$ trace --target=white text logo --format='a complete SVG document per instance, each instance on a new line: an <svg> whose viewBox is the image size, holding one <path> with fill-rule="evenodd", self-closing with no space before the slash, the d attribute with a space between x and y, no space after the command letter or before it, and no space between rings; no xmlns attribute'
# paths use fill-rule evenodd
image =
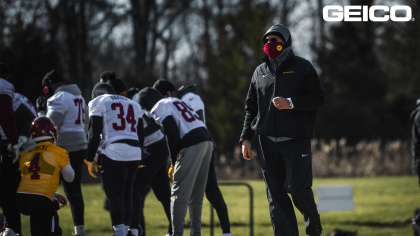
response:
<svg viewBox="0 0 420 236"><path fill-rule="evenodd" d="M367 6L343 6L334 5L330 5L323 8L323 19L326 21L354 21L352 22L365 21L384 22L389 20L397 22L406 22L412 20L412 11L410 6L402 5L393 6L390 8L387 6L381 5L371 6L370 8ZM401 11L405 12L405 16L397 16L395 11ZM386 13L382 16L375 16L376 11Z"/></svg>

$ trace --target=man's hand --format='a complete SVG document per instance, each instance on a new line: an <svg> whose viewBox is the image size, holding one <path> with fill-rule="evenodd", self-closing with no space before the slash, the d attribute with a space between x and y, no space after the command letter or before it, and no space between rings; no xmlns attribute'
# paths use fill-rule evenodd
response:
<svg viewBox="0 0 420 236"><path fill-rule="evenodd" d="M13 163L14 163L19 159L20 155L20 151L19 151L22 145L23 146L27 141L27 137L23 136L20 136L18 139L18 144L13 146L10 144L8 145L7 150L13 154Z"/></svg>
<svg viewBox="0 0 420 236"><path fill-rule="evenodd" d="M290 104L288 100L286 98L280 97L275 97L272 101L272 102L276 108L280 110L284 109L288 109L290 108Z"/></svg>
<svg viewBox="0 0 420 236"><path fill-rule="evenodd" d="M172 179L173 179L174 169L174 165L171 165L168 172L168 177Z"/></svg>
<svg viewBox="0 0 420 236"><path fill-rule="evenodd" d="M63 207L67 205L67 199L63 196L59 194L58 195L54 197L59 201L61 207Z"/></svg>
<svg viewBox="0 0 420 236"><path fill-rule="evenodd" d="M47 105L47 97L45 96L39 96L36 101L36 108L37 112L44 111L46 111Z"/></svg>
<svg viewBox="0 0 420 236"><path fill-rule="evenodd" d="M12 147L12 151L11 151L13 155L13 163L14 163L19 160L20 157L19 144L14 145Z"/></svg>
<svg viewBox="0 0 420 236"><path fill-rule="evenodd" d="M93 171L98 172L98 168L95 162L95 161L90 162L85 159L84 161L88 167L89 174L94 178L98 178L97 177L94 173Z"/></svg>
<svg viewBox="0 0 420 236"><path fill-rule="evenodd" d="M251 150L251 143L247 140L243 140L242 143L242 150L243 158L246 160L251 160L253 156L253 152Z"/></svg>

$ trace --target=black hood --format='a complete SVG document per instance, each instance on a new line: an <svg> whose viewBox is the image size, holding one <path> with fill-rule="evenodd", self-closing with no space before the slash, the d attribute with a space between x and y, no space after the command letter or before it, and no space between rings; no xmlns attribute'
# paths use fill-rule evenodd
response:
<svg viewBox="0 0 420 236"><path fill-rule="evenodd" d="M292 38L289 29L285 26L281 24L275 24L265 33L262 39L264 43L264 39L269 35L276 35L280 37L285 40L284 48L290 47L292 44Z"/></svg>
<svg viewBox="0 0 420 236"><path fill-rule="evenodd" d="M92 92L91 96L92 100L99 96L100 96L107 93L110 94L116 94L116 92L113 87L109 84L105 82L100 82L96 84L93 89Z"/></svg>
<svg viewBox="0 0 420 236"><path fill-rule="evenodd" d="M190 92L197 94L196 89L196 85L194 84L195 85L190 85L186 87L185 86L181 86L178 90L178 98L180 99L186 94Z"/></svg>
<svg viewBox="0 0 420 236"><path fill-rule="evenodd" d="M153 108L153 107L159 100L163 99L163 96L162 95L157 89L149 87L147 87L140 90L139 95L137 101L142 107L143 108L149 111Z"/></svg>

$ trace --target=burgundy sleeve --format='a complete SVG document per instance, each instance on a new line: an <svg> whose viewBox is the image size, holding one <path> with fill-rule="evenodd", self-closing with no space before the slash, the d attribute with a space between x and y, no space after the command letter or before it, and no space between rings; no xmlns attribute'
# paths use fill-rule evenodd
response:
<svg viewBox="0 0 420 236"><path fill-rule="evenodd" d="M13 145L17 144L18 142L18 136L16 127L15 116L14 114L12 100L10 96L6 95L0 95L0 125L2 128L7 138L11 143Z"/></svg>

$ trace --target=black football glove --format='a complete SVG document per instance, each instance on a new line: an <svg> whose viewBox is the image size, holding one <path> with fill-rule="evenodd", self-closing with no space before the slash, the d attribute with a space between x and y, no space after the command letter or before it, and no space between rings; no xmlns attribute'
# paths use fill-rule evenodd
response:
<svg viewBox="0 0 420 236"><path fill-rule="evenodd" d="M36 101L36 109L38 113L42 111L44 111L45 113L47 106L47 97L43 95L44 96L39 96Z"/></svg>

